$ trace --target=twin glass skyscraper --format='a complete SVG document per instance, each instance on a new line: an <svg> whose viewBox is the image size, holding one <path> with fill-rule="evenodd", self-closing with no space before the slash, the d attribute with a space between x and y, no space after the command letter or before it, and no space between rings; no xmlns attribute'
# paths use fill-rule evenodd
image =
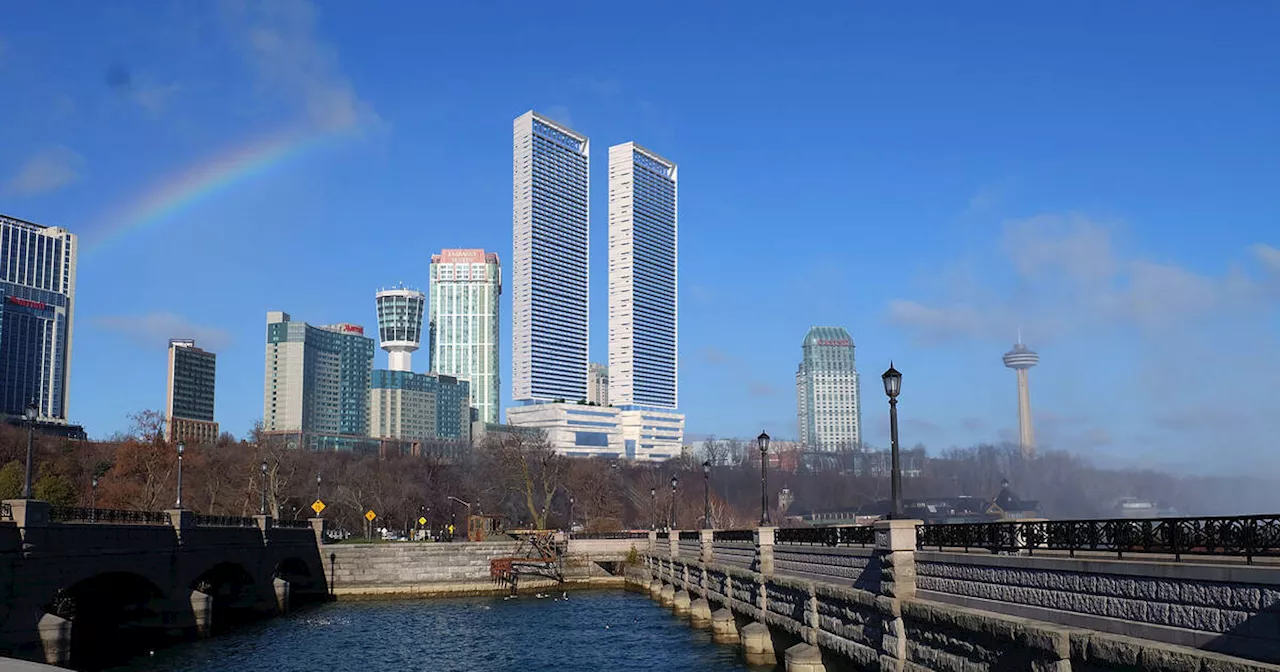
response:
<svg viewBox="0 0 1280 672"><path fill-rule="evenodd" d="M632 142L609 148L609 401L616 406L673 409L677 407L677 191L677 167L672 163Z"/></svg>
<svg viewBox="0 0 1280 672"><path fill-rule="evenodd" d="M513 155L513 399L516 403L559 400L577 402L587 397L588 341L589 140L584 136L530 111L514 120Z"/></svg>
<svg viewBox="0 0 1280 672"><path fill-rule="evenodd" d="M602 455L640 459L666 459L680 455L684 419L677 409L677 172L675 164L634 143L617 144L609 149L608 284L608 406L580 407L605 396L588 390L589 139L532 111L515 119L513 151L513 399L519 406L508 411L508 422L543 429L560 452L571 455Z"/></svg>

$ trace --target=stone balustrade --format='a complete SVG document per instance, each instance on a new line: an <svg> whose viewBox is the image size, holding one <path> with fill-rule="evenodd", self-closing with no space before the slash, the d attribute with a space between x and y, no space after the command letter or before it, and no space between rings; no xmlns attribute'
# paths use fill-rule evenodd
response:
<svg viewBox="0 0 1280 672"><path fill-rule="evenodd" d="M677 531L661 540L652 534L642 570L632 574L632 583L723 641L738 641L751 663L783 663L788 670L858 669L954 672L984 670L1045 670L1238 671L1280 670L1266 661L1280 660L1280 623L1269 611L1280 599L1271 568L1236 566L944 552L916 550L917 520L877 522L872 547L849 543L798 543L772 529L699 533L700 549L695 554Z"/></svg>

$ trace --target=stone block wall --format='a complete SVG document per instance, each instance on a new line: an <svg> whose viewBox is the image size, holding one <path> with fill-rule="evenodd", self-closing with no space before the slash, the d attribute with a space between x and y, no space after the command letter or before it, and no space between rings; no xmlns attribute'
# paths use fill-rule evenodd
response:
<svg viewBox="0 0 1280 672"><path fill-rule="evenodd" d="M722 564L748 569L752 566L756 555L756 550L754 542L714 542L713 547L713 557L715 563Z"/></svg>
<svg viewBox="0 0 1280 672"><path fill-rule="evenodd" d="M1182 563L1164 563L1025 556L995 556L920 551L916 554L917 588L921 597L976 608L1110 633L1211 650L1280 663L1280 568Z"/></svg>
<svg viewBox="0 0 1280 672"><path fill-rule="evenodd" d="M427 591L430 584L477 584L477 588L492 582L490 571L490 560L517 555L517 542L481 542L474 543L333 544L321 548L326 569L332 572L334 592L340 594L366 592ZM334 558L330 568L330 554Z"/></svg>
<svg viewBox="0 0 1280 672"><path fill-rule="evenodd" d="M774 564L776 573L871 590L877 589L881 580L879 565L872 549L835 548L784 544L774 546Z"/></svg>

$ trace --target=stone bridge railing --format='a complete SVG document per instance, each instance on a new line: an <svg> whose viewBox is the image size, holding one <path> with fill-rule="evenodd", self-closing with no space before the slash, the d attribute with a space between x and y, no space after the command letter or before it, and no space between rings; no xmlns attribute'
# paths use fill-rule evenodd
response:
<svg viewBox="0 0 1280 672"><path fill-rule="evenodd" d="M703 531L652 535L642 574L636 577L654 596L712 630L717 639L740 642L755 663L785 662L787 670L815 670L853 665L859 669L964 671L975 670L1280 670L1262 661L1280 662L1280 570L1242 564L1220 565L1032 555L1049 549L1007 548L969 553L917 549L918 520L878 522L875 527L794 530L770 528L742 531Z"/></svg>

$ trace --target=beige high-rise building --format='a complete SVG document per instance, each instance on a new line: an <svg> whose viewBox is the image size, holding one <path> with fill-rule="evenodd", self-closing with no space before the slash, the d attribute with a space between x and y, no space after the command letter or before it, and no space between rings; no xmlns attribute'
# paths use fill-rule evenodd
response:
<svg viewBox="0 0 1280 672"><path fill-rule="evenodd" d="M609 406L609 370L607 365L593 362L588 366L588 385L587 402L600 406Z"/></svg>

